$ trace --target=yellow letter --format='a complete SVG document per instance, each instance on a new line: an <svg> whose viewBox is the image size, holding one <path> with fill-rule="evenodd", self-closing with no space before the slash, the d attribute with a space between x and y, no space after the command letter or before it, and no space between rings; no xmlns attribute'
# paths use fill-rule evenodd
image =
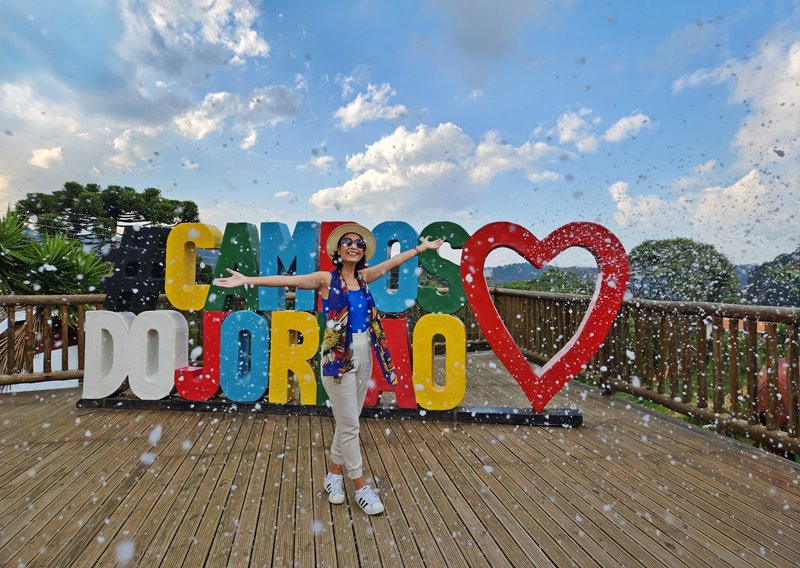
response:
<svg viewBox="0 0 800 568"><path fill-rule="evenodd" d="M427 314L418 320L413 332L413 371L412 376L417 403L423 408L429 410L450 410L459 405L464 398L466 387L466 334L463 322L451 315L443 314ZM445 375L445 386L436 385L433 376L433 339L436 334L444 336L446 344Z"/></svg>
<svg viewBox="0 0 800 568"><path fill-rule="evenodd" d="M301 404L316 405L316 379L314 371L309 362L317 353L319 348L319 330L317 318L309 312L283 311L273 311L272 316L269 381L269 403L288 403L288 373L294 373L298 380ZM296 344L297 331L302 335L303 344Z"/></svg>
<svg viewBox="0 0 800 568"><path fill-rule="evenodd" d="M178 310L202 310L205 304L209 286L195 284L196 248L209 249L219 248L222 238L222 232L214 226L203 223L183 223L174 227L169 234L167 242L165 278L165 292L172 305Z"/></svg>

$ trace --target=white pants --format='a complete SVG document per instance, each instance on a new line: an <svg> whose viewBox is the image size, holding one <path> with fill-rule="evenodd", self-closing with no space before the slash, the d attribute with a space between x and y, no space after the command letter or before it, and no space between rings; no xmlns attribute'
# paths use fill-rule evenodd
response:
<svg viewBox="0 0 800 568"><path fill-rule="evenodd" d="M338 383L330 376L323 376L322 381L329 398L335 422L335 427L331 451L331 459L333 463L342 466L347 472L349 479L357 479L363 475L359 436L359 418L365 399L371 375L372 365L372 348L370 334L366 332L352 334L353 369L346 372Z"/></svg>

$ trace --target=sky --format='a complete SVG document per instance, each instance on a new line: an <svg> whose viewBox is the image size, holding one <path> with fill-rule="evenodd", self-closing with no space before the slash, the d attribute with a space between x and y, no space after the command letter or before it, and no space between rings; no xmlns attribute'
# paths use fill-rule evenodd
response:
<svg viewBox="0 0 800 568"><path fill-rule="evenodd" d="M37 2L0 0L0 206L3 210L29 192L53 192L69 181L161 189L166 197L197 202L201 220L223 229L226 222L279 222L353 220L370 227L387 220L407 221L419 232L431 221L450 220L472 233L489 222L508 221L522 225L541 238L569 221L596 221L611 230L629 251L644 240L686 237L713 245L736 264L765 262L800 245L800 2L739 0L680 2L443 0L303 2L260 2L253 0L66 0ZM589 253L566 253L555 264L591 264ZM522 261L513 251L495 251L486 265Z"/></svg>

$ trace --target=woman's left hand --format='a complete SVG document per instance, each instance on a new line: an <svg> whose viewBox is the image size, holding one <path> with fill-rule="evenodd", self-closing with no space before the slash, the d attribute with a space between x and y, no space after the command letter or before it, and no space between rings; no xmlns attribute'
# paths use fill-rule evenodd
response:
<svg viewBox="0 0 800 568"><path fill-rule="evenodd" d="M442 238L431 241L429 236L425 236L421 238L421 242L418 246L422 251L432 249L438 249L444 242Z"/></svg>

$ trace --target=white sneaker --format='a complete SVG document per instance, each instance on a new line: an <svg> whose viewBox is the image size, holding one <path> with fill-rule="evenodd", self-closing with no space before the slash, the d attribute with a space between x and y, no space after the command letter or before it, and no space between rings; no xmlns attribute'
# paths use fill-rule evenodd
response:
<svg viewBox="0 0 800 568"><path fill-rule="evenodd" d="M376 515L384 512L384 506L378 497L369 485L366 485L355 492L356 501L367 515Z"/></svg>
<svg viewBox="0 0 800 568"><path fill-rule="evenodd" d="M329 472L326 477L324 483L324 487L329 496L329 502L333 504L341 504L345 502L345 497L343 475L336 475Z"/></svg>

